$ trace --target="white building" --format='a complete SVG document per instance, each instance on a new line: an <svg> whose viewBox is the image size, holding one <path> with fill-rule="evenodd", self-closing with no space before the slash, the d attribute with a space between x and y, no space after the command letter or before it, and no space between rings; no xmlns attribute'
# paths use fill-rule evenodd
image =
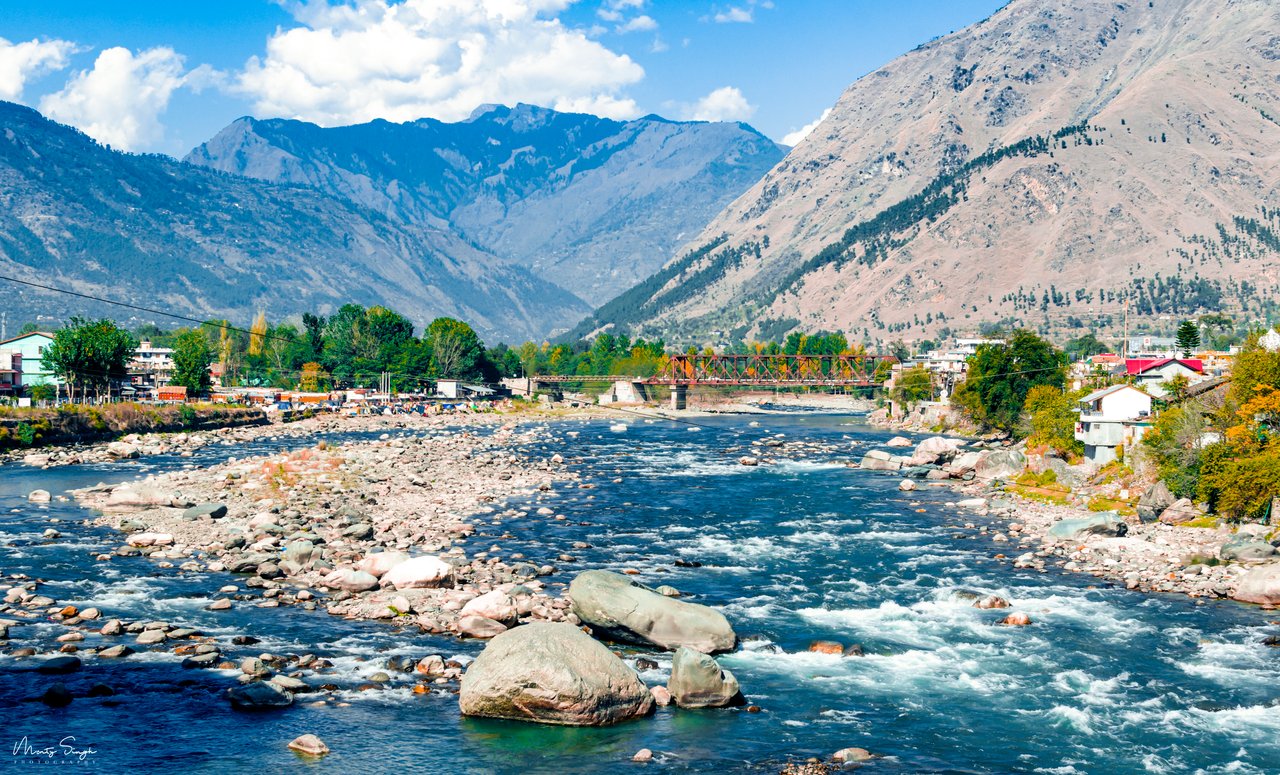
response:
<svg viewBox="0 0 1280 775"><path fill-rule="evenodd" d="M1158 358L1160 359L1128 359L1125 364L1127 376L1131 377L1136 385L1158 398L1163 398L1166 394L1165 384L1177 376L1185 377L1191 385L1205 380L1203 361L1195 359Z"/></svg>
<svg viewBox="0 0 1280 775"><path fill-rule="evenodd" d="M1116 448L1122 445L1130 446L1138 441L1151 425L1152 417L1152 395L1130 385L1117 385L1093 392L1080 400L1080 417L1075 430L1075 438L1085 444L1085 457L1096 464L1103 465L1116 459Z"/></svg>
<svg viewBox="0 0 1280 775"><path fill-rule="evenodd" d="M173 352L171 348L154 347L151 341L141 341L130 362L130 370L134 376L140 378L135 381L139 384L147 384L153 387L161 387L167 385L171 381L174 369Z"/></svg>

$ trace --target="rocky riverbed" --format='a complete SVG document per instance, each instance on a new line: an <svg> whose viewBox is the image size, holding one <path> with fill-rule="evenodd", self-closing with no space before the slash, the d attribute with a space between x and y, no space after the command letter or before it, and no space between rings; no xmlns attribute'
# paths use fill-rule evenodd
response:
<svg viewBox="0 0 1280 775"><path fill-rule="evenodd" d="M962 517L958 526L988 537L1003 551L995 555L1019 568L1043 569L1049 564L1121 583L1127 588L1147 592L1173 592L1200 598L1236 598L1269 606L1280 604L1280 556L1272 542L1280 537L1272 526L1252 524L1203 526L1194 518L1201 516L1188 501L1175 501L1171 496L1149 497L1163 488L1152 486L1134 516L1038 501L1021 495L1011 484L1027 471L1061 470L1054 478L1073 482L1078 474L1059 459L1030 458L1020 450L991 441L968 442L958 438L932 437L916 443L899 436L885 444L892 450L869 450L859 467L906 474L899 487L907 493L928 485L951 487L960 497L949 505Z"/></svg>

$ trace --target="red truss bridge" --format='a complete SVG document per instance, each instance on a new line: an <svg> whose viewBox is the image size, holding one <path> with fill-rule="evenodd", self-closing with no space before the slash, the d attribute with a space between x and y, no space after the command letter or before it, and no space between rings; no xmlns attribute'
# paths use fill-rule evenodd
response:
<svg viewBox="0 0 1280 775"><path fill-rule="evenodd" d="M746 355L672 355L665 360L659 373L651 377L564 375L529 377L529 383L551 385L566 383L602 382L629 383L636 394L643 395L645 385L671 386L672 409L681 409L685 407L689 387L736 386L769 388L784 387L870 387L879 384L873 378L879 364L886 361L896 363L896 357L879 355L782 355L750 354Z"/></svg>

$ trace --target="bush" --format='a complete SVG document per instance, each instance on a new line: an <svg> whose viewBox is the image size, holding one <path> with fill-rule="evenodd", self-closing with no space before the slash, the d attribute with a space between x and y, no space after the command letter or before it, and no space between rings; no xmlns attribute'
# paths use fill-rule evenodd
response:
<svg viewBox="0 0 1280 775"><path fill-rule="evenodd" d="M182 404L178 409L178 416L184 428L193 428L197 425L198 417L196 410L188 404Z"/></svg>
<svg viewBox="0 0 1280 775"><path fill-rule="evenodd" d="M1049 385L1037 385L1028 392L1024 408L1030 416L1030 434L1028 438L1029 446L1044 446L1071 460L1079 458L1084 452L1084 444L1075 438L1075 428L1077 417L1075 406L1077 395Z"/></svg>
<svg viewBox="0 0 1280 775"><path fill-rule="evenodd" d="M30 424L26 422L20 422L16 427L14 433L21 444L28 447L33 445L37 439L37 435L34 427Z"/></svg>

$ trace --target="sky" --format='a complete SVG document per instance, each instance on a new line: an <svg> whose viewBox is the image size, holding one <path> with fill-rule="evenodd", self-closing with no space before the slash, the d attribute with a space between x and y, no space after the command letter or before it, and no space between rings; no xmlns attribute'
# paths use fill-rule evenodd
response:
<svg viewBox="0 0 1280 775"><path fill-rule="evenodd" d="M521 102L626 120L653 113L672 119L745 121L775 140L794 146L852 82L918 45L988 17L1007 0L457 0L50 0L0 0L0 100L24 103L117 149L181 156L241 116L295 118L333 127L381 118L399 122L425 117L462 121L480 104Z"/></svg>

